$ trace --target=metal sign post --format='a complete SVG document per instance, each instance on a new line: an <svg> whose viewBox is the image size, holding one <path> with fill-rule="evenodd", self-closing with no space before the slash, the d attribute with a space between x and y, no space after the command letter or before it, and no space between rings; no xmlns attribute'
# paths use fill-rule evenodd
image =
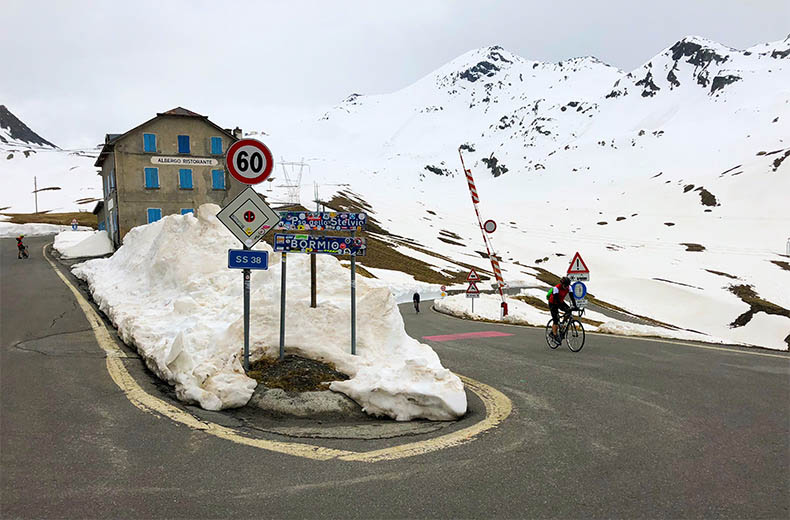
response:
<svg viewBox="0 0 790 520"><path fill-rule="evenodd" d="M251 273L250 269L245 268L243 271L243 301L244 323L244 366L245 372L249 371L249 334L250 312L250 283ZM244 244L244 250L250 249Z"/></svg>
<svg viewBox="0 0 790 520"><path fill-rule="evenodd" d="M243 326L244 330L243 361L245 372L249 370L250 296L251 269L268 269L268 252L251 252L251 248L269 232L279 220L279 215L272 210L250 185L249 186L218 213L217 217L243 245L243 251L229 251L229 268L241 268L243 273ZM228 170L236 181L249 185L260 183L269 176L273 167L273 159L266 145L255 140L243 139L232 144L226 152L225 163Z"/></svg>
<svg viewBox="0 0 790 520"><path fill-rule="evenodd" d="M285 325L285 315L286 293L286 264L287 266L286 252L281 252L281 291L280 314L280 330L279 353L279 359L284 360Z"/></svg>
<svg viewBox="0 0 790 520"><path fill-rule="evenodd" d="M278 229L305 233L311 231L351 231L353 236L336 236L276 233L274 237L274 251L281 252L283 274L281 296L281 357L284 334L285 285L285 253L327 254L351 257L351 353L356 356L356 256L366 256L366 238L356 236L356 232L364 230L368 216L364 213L334 212L294 212L282 211ZM311 304L316 299L311 285ZM311 277L315 275L311 268Z"/></svg>
<svg viewBox="0 0 790 520"><path fill-rule="evenodd" d="M351 259L351 354L356 356L356 303L355 270L355 260L356 256L352 254Z"/></svg>

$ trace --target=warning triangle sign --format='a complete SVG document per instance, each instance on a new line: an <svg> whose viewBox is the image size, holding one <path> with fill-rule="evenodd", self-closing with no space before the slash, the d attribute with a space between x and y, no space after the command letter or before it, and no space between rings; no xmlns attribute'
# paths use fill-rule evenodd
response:
<svg viewBox="0 0 790 520"><path fill-rule="evenodd" d="M466 292L468 294L479 294L480 292L478 288L475 283L476 282L470 282Z"/></svg>
<svg viewBox="0 0 790 520"><path fill-rule="evenodd" d="M568 269L567 274L589 274L589 270L585 263L578 252L576 252L570 264Z"/></svg>
<svg viewBox="0 0 790 520"><path fill-rule="evenodd" d="M481 279L474 269L471 269L466 279L467 281L472 282L476 282L481 280Z"/></svg>

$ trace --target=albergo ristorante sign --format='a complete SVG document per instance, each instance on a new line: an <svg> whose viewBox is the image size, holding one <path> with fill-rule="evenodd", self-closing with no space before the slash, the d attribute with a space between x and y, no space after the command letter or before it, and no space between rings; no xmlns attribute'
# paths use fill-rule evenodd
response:
<svg viewBox="0 0 790 520"><path fill-rule="evenodd" d="M151 163L158 165L172 165L195 166L215 166L219 163L216 159L212 158L186 157L180 157L156 156L151 158Z"/></svg>

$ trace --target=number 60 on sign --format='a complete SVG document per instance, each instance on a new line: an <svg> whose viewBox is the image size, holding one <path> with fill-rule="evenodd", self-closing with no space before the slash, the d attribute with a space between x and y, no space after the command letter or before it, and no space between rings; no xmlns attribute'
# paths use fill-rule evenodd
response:
<svg viewBox="0 0 790 520"><path fill-rule="evenodd" d="M226 165L229 172L233 178L245 184L257 184L263 181L270 175L273 168L273 158L271 153L267 147L259 141L252 139L243 139L234 143L228 148L226 156Z"/></svg>

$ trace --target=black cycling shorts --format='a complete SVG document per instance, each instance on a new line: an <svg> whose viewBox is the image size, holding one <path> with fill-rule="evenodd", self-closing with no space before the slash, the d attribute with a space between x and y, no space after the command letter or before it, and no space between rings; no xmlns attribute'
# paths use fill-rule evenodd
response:
<svg viewBox="0 0 790 520"><path fill-rule="evenodd" d="M549 308L553 319L555 323L559 323L560 320L559 313L560 310L566 312L570 311L570 307L564 302L561 302L558 304L549 303Z"/></svg>

